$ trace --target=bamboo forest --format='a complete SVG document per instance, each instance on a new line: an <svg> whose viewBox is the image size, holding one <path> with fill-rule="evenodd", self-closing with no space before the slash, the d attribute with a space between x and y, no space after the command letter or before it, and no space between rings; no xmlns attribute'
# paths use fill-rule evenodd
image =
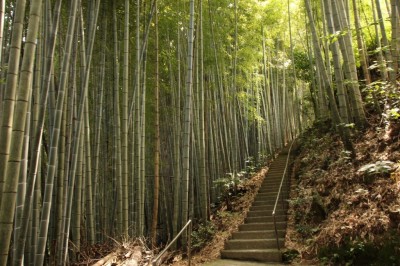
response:
<svg viewBox="0 0 400 266"><path fill-rule="evenodd" d="M79 0L0 0L0 265L92 265L102 257L93 253L93 260L88 259L83 250L140 239L155 257L181 230L189 221L197 235L184 231L168 252L187 250L189 235L199 238L199 228L207 229L224 205L227 213L235 207L229 197L241 194L242 182L264 167L268 166L285 147L317 125L326 129L319 139L334 139L341 148L341 159L359 168L364 164L359 158L373 152L360 149L357 141L372 129L396 142L400 116L399 66L400 60L400 0ZM378 172L396 168L384 157L379 157ZM397 208L390 221L400 223L400 200L397 191ZM388 180L400 185L400 175L393 175ZM396 154L391 161L396 164L400 159ZM315 143L312 150L323 147ZM304 158L300 166L307 166Z"/></svg>

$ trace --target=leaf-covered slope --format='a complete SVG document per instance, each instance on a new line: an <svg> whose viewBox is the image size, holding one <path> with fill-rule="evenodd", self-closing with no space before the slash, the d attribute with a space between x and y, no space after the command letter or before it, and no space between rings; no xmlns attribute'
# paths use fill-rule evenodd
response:
<svg viewBox="0 0 400 266"><path fill-rule="evenodd" d="M383 130L378 123L363 132L354 132L355 138L356 157L353 161L344 149L337 135L330 132L325 125L320 124L306 132L301 139L302 146L301 151L295 162L292 180L292 190L289 214L289 228L286 240L287 255L300 253L294 262L321 263L338 265L349 263L353 265L400 265L400 189L400 173L396 167L400 159L399 144L399 136L394 124L391 132Z"/></svg>

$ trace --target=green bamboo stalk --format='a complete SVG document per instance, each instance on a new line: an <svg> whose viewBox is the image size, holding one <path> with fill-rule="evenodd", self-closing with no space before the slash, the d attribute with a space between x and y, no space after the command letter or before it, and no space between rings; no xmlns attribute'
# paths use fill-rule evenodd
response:
<svg viewBox="0 0 400 266"><path fill-rule="evenodd" d="M183 162L182 160L183 168L182 185L183 189L182 200L182 224L186 222L189 218L189 194L190 172L190 144L192 128L192 121L191 117L192 113L192 100L193 78L193 51L194 29L194 0L190 0L190 11L189 13L190 17L189 21L188 42L187 65L186 90L185 102L184 115L184 124L183 147ZM183 238L183 244L187 243L186 242L186 233L184 233Z"/></svg>
<svg viewBox="0 0 400 266"><path fill-rule="evenodd" d="M129 191L128 182L129 175L128 170L128 130L129 126L128 115L128 103L129 97L128 93L129 85L129 40L130 36L129 32L130 20L130 7L129 0L125 0L125 11L124 34L124 45L123 70L122 105L122 135L121 146L122 152L121 156L122 164L122 195L121 193L122 201L122 231L123 235L128 235L129 223L129 204L128 189Z"/></svg>
<svg viewBox="0 0 400 266"><path fill-rule="evenodd" d="M153 207L151 229L151 239L152 247L155 248L157 241L157 227L159 208L159 200L160 188L159 184L160 182L159 178L160 172L160 119L160 112L159 108L160 104L159 95L159 42L158 21L157 0L156 0L155 29L155 52L156 56L155 63L156 67L155 74L156 85L155 86L155 135L155 141L154 164L154 184Z"/></svg>
<svg viewBox="0 0 400 266"><path fill-rule="evenodd" d="M95 7L94 16L89 27L89 35L87 48L86 59L86 68L83 81L82 87L81 94L79 98L80 101L77 115L76 128L73 139L75 140L72 148L72 152L73 160L71 166L70 177L70 181L68 189L68 198L66 204L66 219L64 230L66 236L63 242L63 253L62 263L66 263L67 258L68 244L68 238L70 230L70 226L72 205L72 200L74 196L74 192L75 176L77 169L77 152L79 145L81 135L82 125L84 121L84 112L87 94L92 58L94 41L95 41L97 22L100 4L101 0L98 0ZM82 45L86 42L82 40ZM81 36L84 37L84 34Z"/></svg>
<svg viewBox="0 0 400 266"><path fill-rule="evenodd" d="M78 4L78 0L74 0L71 4L66 41L66 46L63 61L63 65L60 80L60 84L58 92L54 126L51 136L51 145L49 157L49 163L47 169L48 175L47 175L44 195L39 234L39 241L35 258L35 265L43 265L48 232L53 191L55 171L56 171L56 161L59 138L60 128L62 120L62 115L64 103L65 90L67 84L71 53L72 47L72 43L74 36L76 17L76 12Z"/></svg>
<svg viewBox="0 0 400 266"><path fill-rule="evenodd" d="M0 132L0 139L2 140L0 143L0 204L3 196L5 177L6 179L7 166L10 150L12 131L14 110L16 102L16 97L19 73L19 68L21 53L22 36L25 12L26 0L18 0L16 3L14 20L12 26L12 34L9 59L6 83L2 107L2 118ZM1 251L5 244L1 244L0 249Z"/></svg>
<svg viewBox="0 0 400 266"><path fill-rule="evenodd" d="M36 42L39 29L39 23L41 15L41 0L36 0L31 3L29 17L28 28L24 50L24 56L21 67L21 73L17 92L14 114L9 117L13 119L10 147L10 152L7 165L2 165L7 169L4 181L4 186L2 193L0 212L0 265L6 265L9 250L14 218L17 188L20 171L20 163L21 163L25 126L27 115L29 98L31 93L33 74L33 68L35 59L36 47ZM21 7L17 1L17 14L21 11L23 16L25 3ZM16 78L18 72L10 73L12 79ZM16 25L16 38L18 39L19 32ZM17 54L18 61L11 64L19 65L19 59ZM23 20L18 22L17 18L17 23L23 23ZM19 54L19 50L15 53Z"/></svg>
<svg viewBox="0 0 400 266"><path fill-rule="evenodd" d="M2 61L3 47L4 31L4 27L5 9L5 0L1 0L0 3L0 66L2 66Z"/></svg>
<svg viewBox="0 0 400 266"><path fill-rule="evenodd" d="M114 3L113 18L113 22L114 52L114 138L114 152L115 176L117 187L117 197L118 201L117 208L117 231L122 234L123 218L123 188L121 157L121 132L120 109L119 86L119 58L118 35L116 7L115 2Z"/></svg>

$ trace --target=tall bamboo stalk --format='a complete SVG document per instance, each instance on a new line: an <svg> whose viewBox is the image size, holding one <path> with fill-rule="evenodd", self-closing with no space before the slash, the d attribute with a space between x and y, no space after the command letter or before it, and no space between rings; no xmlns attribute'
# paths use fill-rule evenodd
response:
<svg viewBox="0 0 400 266"><path fill-rule="evenodd" d="M4 180L4 188L0 186L2 195L0 209L0 221L1 227L0 232L0 265L6 265L10 244L15 210L16 196L19 175L21 169L20 167L24 142L24 135L27 116L29 98L31 94L33 74L33 68L35 60L36 46L36 42L39 29L41 14L41 0L36 0L31 2L30 9L28 26L24 51L24 55L21 67L21 75L20 75L16 98L14 114L7 118L13 119L10 146L7 166L3 165L6 174L2 180ZM24 20L18 21L19 17L16 21L16 39L20 38L18 30L22 30L22 25L18 26ZM16 3L21 4L20 9L16 12L22 12L22 17L25 9L25 3ZM15 51L17 61L11 64L16 64L18 70L19 60L19 51ZM12 80L18 77L17 71L7 76ZM12 83L10 79L11 84L7 88L13 90ZM16 49L21 46L18 43ZM0 158L2 159L7 158L7 156ZM7 155L6 151L3 155Z"/></svg>

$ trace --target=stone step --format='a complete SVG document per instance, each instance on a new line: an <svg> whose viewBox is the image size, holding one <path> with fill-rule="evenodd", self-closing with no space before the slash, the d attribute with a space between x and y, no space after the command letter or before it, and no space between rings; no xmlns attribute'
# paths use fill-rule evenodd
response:
<svg viewBox="0 0 400 266"><path fill-rule="evenodd" d="M264 202L267 204L265 205L270 205L268 204L274 205L276 200L276 198L274 197L266 198L268 197L261 197L259 198L255 198L253 202L253 206L255 203ZM282 204L282 200L280 199L278 199L278 202L281 206ZM283 201L285 205L289 204L285 201ZM285 198L287 198L286 196Z"/></svg>
<svg viewBox="0 0 400 266"><path fill-rule="evenodd" d="M257 249L253 250L225 250L221 251L221 258L226 259L248 260L253 261L274 262L281 262L282 258L281 252L276 249Z"/></svg>
<svg viewBox="0 0 400 266"><path fill-rule="evenodd" d="M272 215L273 207L268 207L272 205L260 205L258 206L252 206L250 209L249 213L255 211L265 212L267 215L264 216ZM275 214L278 215L286 215L286 211L288 210L283 210L282 208L278 208L275 210Z"/></svg>
<svg viewBox="0 0 400 266"><path fill-rule="evenodd" d="M262 200L256 201L253 202L252 206L268 205L274 205L275 203L275 199L271 200L263 201Z"/></svg>
<svg viewBox="0 0 400 266"><path fill-rule="evenodd" d="M242 231L234 232L232 235L232 239L262 239L275 238L275 230L261 230L257 231ZM279 230L277 231L279 239L280 238L284 238L285 234L286 234L285 230Z"/></svg>
<svg viewBox="0 0 400 266"><path fill-rule="evenodd" d="M258 191L258 193L263 193L261 194L268 193L273 193L276 197L277 193L277 192L279 188L279 187L274 188L272 187L267 187L265 188L260 188ZM287 188L282 188L281 193L282 194L288 195L289 193Z"/></svg>
<svg viewBox="0 0 400 266"><path fill-rule="evenodd" d="M273 215L272 217L271 213L267 216L250 217L246 217L245 219L245 223L258 223L269 222L273 222L274 220ZM282 222L286 221L286 215L275 215L275 218L276 222Z"/></svg>
<svg viewBox="0 0 400 266"><path fill-rule="evenodd" d="M260 188L268 188L266 189L271 188L278 189L280 186L281 180L277 181L271 180L273 181L266 181L262 183ZM287 185L284 183L282 186L282 188L287 188Z"/></svg>
<svg viewBox="0 0 400 266"><path fill-rule="evenodd" d="M264 205L253 205L250 207L250 211L271 211L271 214L274 207L274 204L266 204Z"/></svg>
<svg viewBox="0 0 400 266"><path fill-rule="evenodd" d="M286 199L288 198L288 195L282 194L278 197L280 198L277 197L277 195L273 196L258 196L258 195L254 198L254 202L263 201L273 201L273 203L274 205L277 198L279 199L279 201L282 205L282 202L287 203L288 203Z"/></svg>
<svg viewBox="0 0 400 266"><path fill-rule="evenodd" d="M239 226L239 231L233 233L231 237L225 244L225 248L221 253L221 259L262 261L264 263L275 263L283 261L281 253L278 249L276 235L277 234L279 246L283 248L286 231L287 209L288 204L285 200L289 197L290 185L285 180L281 187L283 173L288 161L287 152L278 156L271 165L248 213L244 223ZM278 192L280 188L279 200L284 200L284 207L280 201L276 207L275 216L271 216L278 196Z"/></svg>
<svg viewBox="0 0 400 266"><path fill-rule="evenodd" d="M260 200L258 201L254 201L252 205L253 206L268 205L273 205L275 204L275 200Z"/></svg>
<svg viewBox="0 0 400 266"><path fill-rule="evenodd" d="M280 183L282 180L282 174L281 172L277 172L275 173L271 173L266 175L264 181L261 183L263 184L267 182L273 182Z"/></svg>
<svg viewBox="0 0 400 266"><path fill-rule="evenodd" d="M273 193L277 194L277 192L279 189L279 185L274 186L268 185L269 186L261 187L259 188L258 193Z"/></svg>
<svg viewBox="0 0 400 266"><path fill-rule="evenodd" d="M277 194L280 187L280 185L272 186L273 185L270 185L266 186L261 186L258 191L258 193L273 193ZM288 192L289 190L289 188L288 187L283 185L281 189L281 193Z"/></svg>
<svg viewBox="0 0 400 266"><path fill-rule="evenodd" d="M278 173L282 175L286 166L286 162L282 162L277 165L275 165L268 170L267 175L271 174L272 173Z"/></svg>
<svg viewBox="0 0 400 266"><path fill-rule="evenodd" d="M275 195L270 195L266 196L262 195L256 195L255 200L256 201L268 200L272 199L270 200L274 200L278 197Z"/></svg>
<svg viewBox="0 0 400 266"><path fill-rule="evenodd" d="M276 197L277 195L277 191L261 192L259 190L257 196L272 196Z"/></svg>
<svg viewBox="0 0 400 266"><path fill-rule="evenodd" d="M267 196L267 192L269 195L270 196L274 196L275 198L278 194L277 192L279 188L271 189L272 188L268 189L263 189L258 191L258 193L263 194L259 196ZM286 189L282 189L280 195L288 196L289 194ZM260 195L256 195L256 197L258 196Z"/></svg>
<svg viewBox="0 0 400 266"><path fill-rule="evenodd" d="M269 169L268 173L270 170L281 169L283 170L286 165L287 159L287 158L282 159L284 160L278 160L273 163Z"/></svg>
<svg viewBox="0 0 400 266"><path fill-rule="evenodd" d="M272 211L273 205L270 211L269 209L257 210L258 211L251 210L247 213L247 217L254 217L267 216L272 215ZM271 206L270 204L269 206Z"/></svg>
<svg viewBox="0 0 400 266"><path fill-rule="evenodd" d="M256 249L269 249L278 248L277 245L276 238L269 238L267 239L236 239L228 240L225 244L225 250L246 250L251 249L249 250ZM278 239L280 247L284 245L284 240L282 239Z"/></svg>
<svg viewBox="0 0 400 266"><path fill-rule="evenodd" d="M279 183L281 182L282 178L282 173L281 171L277 172L279 171L275 172L273 172L266 175L263 182L262 183L268 182L272 182L273 181Z"/></svg>
<svg viewBox="0 0 400 266"><path fill-rule="evenodd" d="M239 230L242 231L250 231L269 230L274 230L274 223L272 222L266 222L262 223L252 223L239 225ZM286 229L286 222L277 222L276 225L278 230L281 230Z"/></svg>
<svg viewBox="0 0 400 266"><path fill-rule="evenodd" d="M280 184L273 185L267 184L261 186L258 191L260 193L277 193L279 189L280 185ZM283 190L284 191L286 192L289 191L289 187L283 185L281 189L281 194Z"/></svg>

